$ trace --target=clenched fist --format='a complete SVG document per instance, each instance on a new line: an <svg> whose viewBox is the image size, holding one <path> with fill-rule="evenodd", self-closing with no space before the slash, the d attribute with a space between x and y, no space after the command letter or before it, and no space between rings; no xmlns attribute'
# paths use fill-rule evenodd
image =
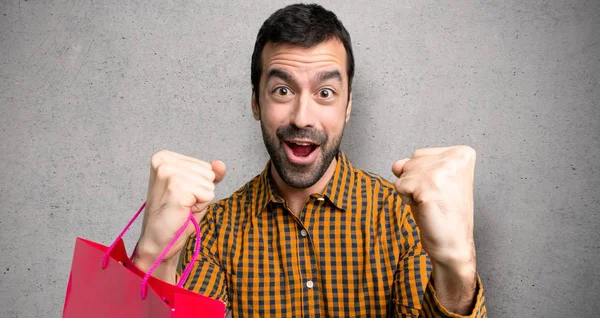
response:
<svg viewBox="0 0 600 318"><path fill-rule="evenodd" d="M425 148L416 150L410 159L399 160L393 166L392 171L399 178L395 183L395 188L405 202L410 205L413 216L420 230L421 241L431 260L451 266L474 262L473 227L473 194L474 172L476 155L474 150L466 145L440 148Z"/></svg>
<svg viewBox="0 0 600 318"><path fill-rule="evenodd" d="M473 237L473 224L474 210L473 189L476 152L469 146L455 146L442 148L427 148L419 149L413 153L412 158L402 159L393 164L392 171L399 178L395 183L396 190L405 202L410 205L412 214L419 228L422 246L429 255L433 269L431 277L438 299L443 306L452 312L465 315L471 312L476 289L476 268L475 249Z"/></svg>
<svg viewBox="0 0 600 318"><path fill-rule="evenodd" d="M193 214L199 223L202 219L208 206L214 198L215 185L224 177L226 169L225 164L221 161L213 161L209 163L173 152L162 150L152 156L146 207L144 213L144 219L135 257L133 261L141 270L146 271L162 252L173 238L178 230L187 220L191 209ZM154 275L164 280L169 281L175 277L175 270L180 252L184 245L186 240L195 230L191 223L166 256L161 264L162 270L157 270Z"/></svg>

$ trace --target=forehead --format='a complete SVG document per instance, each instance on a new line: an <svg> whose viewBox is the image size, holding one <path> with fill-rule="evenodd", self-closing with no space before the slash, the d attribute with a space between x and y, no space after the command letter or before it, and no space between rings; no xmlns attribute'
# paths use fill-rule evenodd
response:
<svg viewBox="0 0 600 318"><path fill-rule="evenodd" d="M261 56L262 72L263 75L273 68L280 68L295 73L297 72L308 73L325 69L335 69L339 70L345 80L347 79L346 64L346 53L342 42L334 38L309 48L288 44L281 44L267 43L264 48Z"/></svg>

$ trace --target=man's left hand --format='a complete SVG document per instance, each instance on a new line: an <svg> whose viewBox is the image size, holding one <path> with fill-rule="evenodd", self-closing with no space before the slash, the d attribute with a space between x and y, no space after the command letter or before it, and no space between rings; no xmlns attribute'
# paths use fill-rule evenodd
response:
<svg viewBox="0 0 600 318"><path fill-rule="evenodd" d="M393 173L399 178L395 183L395 188L405 202L410 205L413 216L419 229L422 246L429 255L433 266L433 274L436 290L445 289L449 292L455 287L460 290L472 290L476 280L475 270L476 264L473 231L474 202L473 197L474 172L476 157L475 149L467 146L455 146L439 148L425 148L416 150L411 157L395 162L392 168ZM473 297L471 292L466 293L472 295L461 295L462 300ZM439 283L444 284L438 288Z"/></svg>

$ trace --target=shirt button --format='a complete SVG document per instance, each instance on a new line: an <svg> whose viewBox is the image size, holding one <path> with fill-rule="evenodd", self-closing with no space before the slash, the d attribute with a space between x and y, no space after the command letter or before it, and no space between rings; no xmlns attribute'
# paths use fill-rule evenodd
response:
<svg viewBox="0 0 600 318"><path fill-rule="evenodd" d="M302 237L306 237L307 235L307 231L304 229L301 230L301 235Z"/></svg>
<svg viewBox="0 0 600 318"><path fill-rule="evenodd" d="M320 201L324 201L324 198L322 197L318 197L317 200Z"/></svg>
<svg viewBox="0 0 600 318"><path fill-rule="evenodd" d="M312 289L314 286L314 284L312 280L308 280L306 284L306 286L310 289Z"/></svg>

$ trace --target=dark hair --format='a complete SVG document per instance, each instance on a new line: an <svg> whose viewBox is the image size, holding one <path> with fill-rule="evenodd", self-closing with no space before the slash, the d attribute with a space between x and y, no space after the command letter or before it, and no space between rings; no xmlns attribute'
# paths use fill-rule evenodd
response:
<svg viewBox="0 0 600 318"><path fill-rule="evenodd" d="M269 17L263 24L258 33L252 57L251 66L251 80L255 96L258 102L259 90L259 86L261 75L261 58L263 49L267 43L278 43L295 45L307 48L313 47L332 38L336 38L342 42L346 51L347 63L348 87L348 93L350 93L354 74L354 60L350 35L334 13L317 4L293 4L278 10Z"/></svg>

